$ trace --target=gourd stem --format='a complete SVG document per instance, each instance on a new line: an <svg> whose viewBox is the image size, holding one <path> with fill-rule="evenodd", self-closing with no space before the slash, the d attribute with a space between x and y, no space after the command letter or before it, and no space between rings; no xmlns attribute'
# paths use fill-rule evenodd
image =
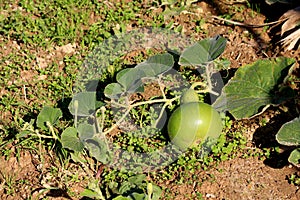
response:
<svg viewBox="0 0 300 200"><path fill-rule="evenodd" d="M157 125L160 120L167 105L170 105L167 103L165 103L162 108L158 117L156 120L154 126L153 124L153 128L157 127Z"/></svg>
<svg viewBox="0 0 300 200"><path fill-rule="evenodd" d="M147 104L160 103L165 103L164 107L163 108L170 104L174 101L180 98L180 96L177 96L171 99L160 99L152 100L141 102L140 102L130 105L129 106L127 110L123 115L116 123L103 133L103 135L105 135L110 132L118 126L127 116L133 108L139 106ZM162 112L161 112L160 116L161 117L162 116Z"/></svg>
<svg viewBox="0 0 300 200"><path fill-rule="evenodd" d="M119 125L125 118L130 112L133 107L131 105L129 108L119 120L106 131L102 133L104 134L102 135L105 135L110 132L118 126L119 126Z"/></svg>
<svg viewBox="0 0 300 200"><path fill-rule="evenodd" d="M206 84L202 82L194 82L191 86L190 88L196 90L194 89L198 86L206 87Z"/></svg>

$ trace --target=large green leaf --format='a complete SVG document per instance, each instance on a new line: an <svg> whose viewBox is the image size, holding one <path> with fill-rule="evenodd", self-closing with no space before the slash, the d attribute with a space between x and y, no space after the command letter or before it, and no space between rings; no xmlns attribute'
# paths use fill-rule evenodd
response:
<svg viewBox="0 0 300 200"><path fill-rule="evenodd" d="M185 66L191 66L189 65L199 66L208 62L212 61L218 57L224 52L226 44L226 39L220 36L215 36L217 37L204 39L198 42L184 50L179 60L179 64Z"/></svg>
<svg viewBox="0 0 300 200"><path fill-rule="evenodd" d="M82 92L75 94L71 101L68 108L69 108L69 110L72 115L83 116L89 116L95 112L97 108L98 108L105 104L104 103L96 100L96 92Z"/></svg>
<svg viewBox="0 0 300 200"><path fill-rule="evenodd" d="M259 60L251 64L240 67L236 72L234 77L227 83L223 89L221 94L213 105L217 110L222 111L228 110L234 117L238 119L251 117L256 114L263 111L269 105L278 103L278 97L276 93L278 85L282 83L284 79L288 74L290 67L295 63L295 59L281 57L272 59Z"/></svg>
<svg viewBox="0 0 300 200"><path fill-rule="evenodd" d="M100 138L95 137L94 138L86 140L84 145L89 151L90 155L96 159L104 164L108 163L108 158L109 160L108 153L109 153L108 150L107 145L105 142L105 141L98 139Z"/></svg>
<svg viewBox="0 0 300 200"><path fill-rule="evenodd" d="M296 166L299 166L300 160L300 148L296 148L298 149L293 150L290 155L288 159L289 162Z"/></svg>
<svg viewBox="0 0 300 200"><path fill-rule="evenodd" d="M95 134L96 133L95 126L92 125L85 122L84 123L80 123L77 128L78 134L79 137L81 141L85 141L85 140L93 138L93 137Z"/></svg>
<svg viewBox="0 0 300 200"><path fill-rule="evenodd" d="M119 83L111 83L109 84L105 87L104 92L105 96L112 99L116 99L120 97L124 91L122 87Z"/></svg>
<svg viewBox="0 0 300 200"><path fill-rule="evenodd" d="M62 116L62 112L59 108L55 108L47 106L45 106L41 111L37 117L37 122L36 120L37 127L38 127L44 130L47 130L48 128L46 124L46 122L48 122L52 125L55 125Z"/></svg>
<svg viewBox="0 0 300 200"><path fill-rule="evenodd" d="M174 60L172 55L168 53L163 54L155 55L144 62L140 63L134 68L127 68L122 70L117 74L116 79L118 83L111 83L106 86L104 92L105 96L109 98L114 99L119 98L123 93L128 92L130 93L135 92L143 92L144 87L143 86L142 78L147 77L155 77L167 71L172 68L174 64Z"/></svg>
<svg viewBox="0 0 300 200"><path fill-rule="evenodd" d="M80 140L77 135L77 129L73 127L67 127L63 132L61 136L61 140L62 144L63 147L73 151L78 152L82 151L84 148L83 144Z"/></svg>
<svg viewBox="0 0 300 200"><path fill-rule="evenodd" d="M160 54L152 56L147 60L137 65L135 68L140 70L143 71L146 77L155 77L169 70L173 67L174 63L174 60L172 55L168 53L163 53L165 54Z"/></svg>
<svg viewBox="0 0 300 200"><path fill-rule="evenodd" d="M286 123L281 127L276 135L276 139L280 144L290 146L296 146L300 145L300 118L296 118L291 121Z"/></svg>
<svg viewBox="0 0 300 200"><path fill-rule="evenodd" d="M144 72L143 71L136 68L127 68L122 70L117 74L116 78L117 82L121 84L126 92L134 92L138 90L143 84L141 79L146 76Z"/></svg>

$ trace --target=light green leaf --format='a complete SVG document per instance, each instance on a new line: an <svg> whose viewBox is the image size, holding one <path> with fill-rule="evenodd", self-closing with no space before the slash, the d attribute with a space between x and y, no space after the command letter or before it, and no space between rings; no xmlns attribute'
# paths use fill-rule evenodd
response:
<svg viewBox="0 0 300 200"><path fill-rule="evenodd" d="M118 196L112 199L115 200L133 200L131 198L125 197L121 195Z"/></svg>
<svg viewBox="0 0 300 200"><path fill-rule="evenodd" d="M120 97L123 92L124 94L124 91L122 87L119 83L111 83L109 84L105 87L104 92L105 96L112 99L116 99Z"/></svg>
<svg viewBox="0 0 300 200"><path fill-rule="evenodd" d="M70 152L71 158L74 162L83 163L87 162L83 156L81 152L75 151L74 152Z"/></svg>
<svg viewBox="0 0 300 200"><path fill-rule="evenodd" d="M44 130L47 130L48 128L46 124L46 122L48 122L52 125L55 125L62 116L62 112L59 108L55 108L47 106L45 106L41 111L37 117L37 123L36 121L37 127L38 127Z"/></svg>
<svg viewBox="0 0 300 200"><path fill-rule="evenodd" d="M139 174L128 178L128 182L129 182L138 186L141 185L144 180L146 180L146 175L144 174Z"/></svg>
<svg viewBox="0 0 300 200"><path fill-rule="evenodd" d="M145 200L145 194L137 193L138 192L135 192L131 193L128 197L132 200Z"/></svg>
<svg viewBox="0 0 300 200"><path fill-rule="evenodd" d="M300 156L300 148L296 148L298 149L293 150L290 155L288 159L289 162L296 166L299 166Z"/></svg>
<svg viewBox="0 0 300 200"><path fill-rule="evenodd" d="M208 62L212 61L218 57L224 52L226 44L226 39L220 36L217 36L213 38L204 39L198 42L184 50L179 60L179 64L183 66L191 66L189 65L199 66Z"/></svg>
<svg viewBox="0 0 300 200"><path fill-rule="evenodd" d="M236 72L234 77L227 83L223 89L220 97L216 101L213 105L216 110L223 111L228 110L236 119L249 118L259 113L264 111L269 105L274 104L274 105L281 102L279 100L281 97L276 96L276 90L279 84L281 84L286 76L287 76L290 68L295 63L295 59L281 57L272 59L259 60L251 64L240 67Z"/></svg>
<svg viewBox="0 0 300 200"><path fill-rule="evenodd" d="M96 92L82 92L75 94L71 101L68 108L69 108L69 110L72 115L83 116L89 116L93 114L96 110L98 108L105 104L104 103L96 100Z"/></svg>
<svg viewBox="0 0 300 200"><path fill-rule="evenodd" d="M134 92L136 91L143 86L142 80L141 80L144 76L145 78L145 73L141 70L134 68L127 68L122 70L117 74L116 78L117 82L121 84L124 88L125 91L130 92Z"/></svg>
<svg viewBox="0 0 300 200"><path fill-rule="evenodd" d="M106 143L98 138L94 137L94 138L86 140L85 142L85 146L89 151L89 152L93 158L94 157L97 160L105 164L107 163L109 158L108 155L108 149Z"/></svg>
<svg viewBox="0 0 300 200"><path fill-rule="evenodd" d="M144 62L139 64L134 68L127 68L122 70L117 74L116 79L118 83L114 83L108 84L105 88L104 93L106 97L113 99L118 98L125 92L143 92L143 85L142 78L147 77L154 77L165 72L173 67L174 61L172 54L164 53L166 54L161 54L153 56Z"/></svg>
<svg viewBox="0 0 300 200"><path fill-rule="evenodd" d="M161 54L155 55L151 57L147 60L137 65L135 68L140 70L143 71L146 77L155 77L169 70L173 67L174 64L174 60L172 55L168 53L163 53L165 54Z"/></svg>
<svg viewBox="0 0 300 200"><path fill-rule="evenodd" d="M280 144L290 146L296 146L300 145L300 118L296 118L291 121L286 123L281 127L276 135L276 139Z"/></svg>
<svg viewBox="0 0 300 200"><path fill-rule="evenodd" d="M64 148L75 151L79 152L83 150L84 148L83 144L82 143L78 137L77 134L77 129L73 127L67 127L63 132L61 136L61 140L63 148Z"/></svg>
<svg viewBox="0 0 300 200"><path fill-rule="evenodd" d="M102 195L95 191L90 189L84 189L84 191L79 194L82 196L91 198L96 199L103 197Z"/></svg>
<svg viewBox="0 0 300 200"><path fill-rule="evenodd" d="M159 200L161 196L162 192L162 190L159 186L155 185L152 185L152 189L153 189L151 200ZM148 195L145 196L148 197Z"/></svg>
<svg viewBox="0 0 300 200"><path fill-rule="evenodd" d="M77 128L78 134L79 137L81 141L85 141L85 140L93 138L94 134L95 136L96 131L95 126L92 125L85 122L84 123L80 123Z"/></svg>
<svg viewBox="0 0 300 200"><path fill-rule="evenodd" d="M134 186L134 185L127 181L123 181L120 186L118 190L119 193L122 194L126 193L131 190Z"/></svg>

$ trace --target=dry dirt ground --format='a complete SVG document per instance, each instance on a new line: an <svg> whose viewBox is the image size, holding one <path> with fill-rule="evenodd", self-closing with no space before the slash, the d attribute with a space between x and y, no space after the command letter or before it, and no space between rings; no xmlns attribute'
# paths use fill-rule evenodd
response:
<svg viewBox="0 0 300 200"><path fill-rule="evenodd" d="M288 182L287 177L299 170L291 166L285 161L286 157L283 158L275 158L271 161L261 160L255 157L245 158L237 158L222 162L214 168L207 171L198 171L199 182L195 182L193 185L168 183L162 186L170 188L172 191L176 191L174 199L191 199L191 194L198 192L204 195L203 199L226 199L230 200L241 199L249 199L253 200L260 199L283 199L300 199L300 195L299 188ZM194 9L192 14L188 13L182 13L170 16L177 23L183 26L185 34L194 36L200 38L219 34L228 39L226 50L222 56L230 60L232 68L237 68L242 65L250 63L258 59L263 58L283 55L296 58L299 63L299 51L285 51L275 44L276 40L275 33L262 28L251 28L231 25L215 19L210 18L213 15L218 15L233 12L233 6L237 9L243 6L238 4L232 4L232 2L223 0L213 6L207 1L200 1L196 3L198 9ZM23 151L18 153L18 157L0 158L0 169L1 173L0 190L0 199L26 199L30 196L33 198L42 198L43 196L38 197L39 188L43 188L48 183L52 183L54 187L62 188L65 186L58 180L54 180L47 172L56 165L51 156L46 156L46 161L42 162L28 151ZM250 122L239 122L239 126L244 126L246 130L245 135L253 147L259 148L268 143L264 140L275 140L273 138L276 130L280 125L289 120L292 116L285 116L275 110L272 116L278 117L276 121L270 120L267 124L267 128L262 130L259 125L261 118L257 117ZM269 20L276 20L284 10L280 10L275 14L268 13L268 8L261 8L260 13L248 8L244 8L243 12L232 13L232 20L242 20L247 24L262 24ZM14 180L22 180L19 187L14 184L15 196L6 195L10 193L2 189L1 184L7 184L9 180L4 178L13 173ZM196 33L193 28L195 25L193 21L195 14L206 19L206 22L202 28L206 33ZM86 181L82 178L78 178L78 181L73 184L68 186L70 191L74 194L78 194L83 191ZM61 190L54 194L48 192L48 199L70 199L70 197ZM68 176L63 169L59 169L60 177ZM152 12L162 12L161 8L157 8ZM80 171L80 167L70 166L75 170ZM277 120L282 118L282 122Z"/></svg>

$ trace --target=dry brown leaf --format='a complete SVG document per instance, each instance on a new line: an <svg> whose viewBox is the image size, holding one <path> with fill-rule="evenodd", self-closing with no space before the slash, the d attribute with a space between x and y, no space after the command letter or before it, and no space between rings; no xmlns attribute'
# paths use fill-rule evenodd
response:
<svg viewBox="0 0 300 200"><path fill-rule="evenodd" d="M291 50L294 49L297 44L300 37L300 29L299 29L294 32L290 34L281 40L280 41L283 45L285 48L287 45L287 50Z"/></svg>
<svg viewBox="0 0 300 200"><path fill-rule="evenodd" d="M279 20L284 19L286 19L281 28L281 35L283 38L279 41L284 45L282 46L287 47L287 50L291 50L292 49L296 46L300 37L300 7L295 7L297 8L288 11L281 16Z"/></svg>

